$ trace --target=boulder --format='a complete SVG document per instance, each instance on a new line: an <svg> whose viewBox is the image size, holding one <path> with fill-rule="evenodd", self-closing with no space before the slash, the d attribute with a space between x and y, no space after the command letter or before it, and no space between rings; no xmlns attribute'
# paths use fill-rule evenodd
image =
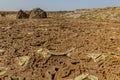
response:
<svg viewBox="0 0 120 80"><path fill-rule="evenodd" d="M34 19L47 18L47 13L43 10L39 8L34 8L36 9L31 10L29 18Z"/></svg>
<svg viewBox="0 0 120 80"><path fill-rule="evenodd" d="M25 12L21 10L17 13L17 17L15 18L20 19L24 19L29 18L29 14L25 13Z"/></svg>

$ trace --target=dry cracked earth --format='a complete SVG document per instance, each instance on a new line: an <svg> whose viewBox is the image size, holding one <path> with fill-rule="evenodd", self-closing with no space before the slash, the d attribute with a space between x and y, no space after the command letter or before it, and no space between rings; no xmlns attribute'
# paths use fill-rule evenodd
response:
<svg viewBox="0 0 120 80"><path fill-rule="evenodd" d="M0 18L0 80L120 80L120 24L118 23L97 22L88 20L74 19L55 18L39 19L24 19L20 20L6 17L7 18Z"/></svg>

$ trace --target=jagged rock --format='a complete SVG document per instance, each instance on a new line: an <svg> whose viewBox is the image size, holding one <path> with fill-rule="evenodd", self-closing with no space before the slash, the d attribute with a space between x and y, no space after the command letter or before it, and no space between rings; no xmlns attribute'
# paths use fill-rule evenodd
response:
<svg viewBox="0 0 120 80"><path fill-rule="evenodd" d="M95 61L93 62L105 61L107 59L116 59L120 60L120 55L116 53L117 54L113 53L98 53L100 54L96 53L87 53L87 56L93 59Z"/></svg>
<svg viewBox="0 0 120 80"><path fill-rule="evenodd" d="M82 74L74 78L74 80L82 80L86 78L86 76L87 78L89 74Z"/></svg>
<svg viewBox="0 0 120 80"><path fill-rule="evenodd" d="M50 52L48 49L40 48L37 50L37 53L41 55L45 58L49 58L51 56L64 56L71 57L72 53L71 52L76 48L71 48L71 49L65 52Z"/></svg>
<svg viewBox="0 0 120 80"><path fill-rule="evenodd" d="M21 10L17 13L17 17L15 18L20 19L24 19L29 18L29 14L25 13L25 12Z"/></svg>
<svg viewBox="0 0 120 80"><path fill-rule="evenodd" d="M74 78L74 80L83 80L87 78L90 80L98 80L98 78L96 76L87 74L82 74Z"/></svg>
<svg viewBox="0 0 120 80"><path fill-rule="evenodd" d="M37 50L37 53L41 55L45 58L49 58L51 55L49 51L49 50L41 48Z"/></svg>
<svg viewBox="0 0 120 80"><path fill-rule="evenodd" d="M93 80L98 80L98 78L97 77L93 75L89 75L88 78L88 79Z"/></svg>
<svg viewBox="0 0 120 80"><path fill-rule="evenodd" d="M17 57L15 60L17 61L18 65L25 67L28 63L30 58L29 56L23 56L21 57Z"/></svg>
<svg viewBox="0 0 120 80"><path fill-rule="evenodd" d="M41 9L40 8L37 8L33 9L30 13L30 17L28 18L34 19L47 18L47 13Z"/></svg>
<svg viewBox="0 0 120 80"><path fill-rule="evenodd" d="M92 53L86 55L94 60L94 62L99 62L97 61L101 60L105 59L106 56L102 56L102 54L98 54Z"/></svg>

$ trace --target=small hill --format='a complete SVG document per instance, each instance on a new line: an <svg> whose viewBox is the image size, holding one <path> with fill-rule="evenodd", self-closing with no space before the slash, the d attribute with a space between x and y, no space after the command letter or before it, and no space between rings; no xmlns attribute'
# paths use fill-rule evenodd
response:
<svg viewBox="0 0 120 80"><path fill-rule="evenodd" d="M103 8L91 9L78 9L76 10L72 13L68 15L67 16L67 17L78 18L87 19L92 20L103 21L107 21L111 22L109 21L116 22L120 22L120 7L105 7L107 8Z"/></svg>

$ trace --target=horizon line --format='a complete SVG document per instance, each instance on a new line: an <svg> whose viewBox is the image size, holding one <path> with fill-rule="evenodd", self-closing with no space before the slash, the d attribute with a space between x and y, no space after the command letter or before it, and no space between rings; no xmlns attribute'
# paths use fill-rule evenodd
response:
<svg viewBox="0 0 120 80"><path fill-rule="evenodd" d="M104 7L96 7L84 8L79 8L68 10L70 9L66 10L46 10L42 8L40 9L43 9L45 11L74 11L78 9L97 9L102 8L100 9L105 8L109 7L107 8L112 7L110 8L115 7L120 7L120 6L108 6ZM3 10L1 9L0 11L14 11L12 12L16 11L15 12L20 10L29 11L35 8L30 8L32 9L25 9L13 10ZM41 8L39 7L34 7L37 8Z"/></svg>

